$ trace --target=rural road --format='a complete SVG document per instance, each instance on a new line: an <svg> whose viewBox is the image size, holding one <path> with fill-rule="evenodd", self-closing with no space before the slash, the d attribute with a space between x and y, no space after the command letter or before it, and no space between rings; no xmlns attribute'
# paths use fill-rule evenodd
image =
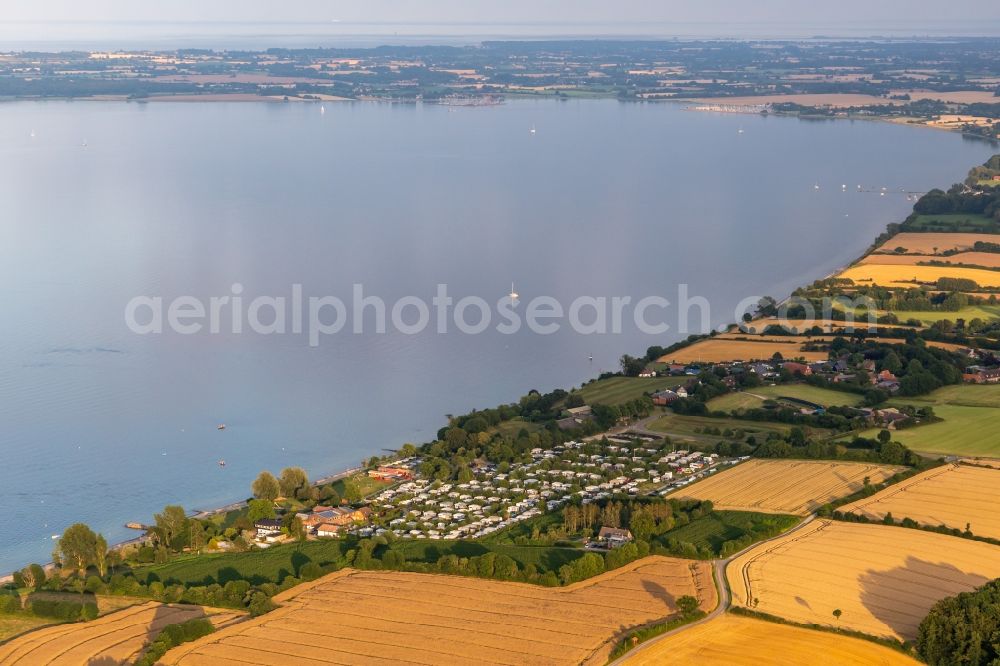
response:
<svg viewBox="0 0 1000 666"><path fill-rule="evenodd" d="M767 543L783 538L800 530L816 518L816 514L811 514L795 527L774 537L755 543L728 558L713 561L713 576L719 596L719 602L714 610L699 620L684 625L664 633L641 644L612 662L609 666L620 666L636 655L663 640L693 627L709 622L725 613L731 606L731 594L725 574L728 564L750 550Z"/></svg>

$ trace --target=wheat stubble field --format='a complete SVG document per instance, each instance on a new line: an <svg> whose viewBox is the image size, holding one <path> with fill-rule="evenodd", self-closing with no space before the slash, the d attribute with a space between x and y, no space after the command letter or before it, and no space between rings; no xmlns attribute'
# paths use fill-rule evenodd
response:
<svg viewBox="0 0 1000 666"><path fill-rule="evenodd" d="M861 639L755 619L733 614L726 614L708 622L691 627L640 650L624 662L628 666L659 666L665 664L680 666L699 666L713 664L723 664L727 666L785 666L789 664L809 664L816 666L916 666L919 662L896 650Z"/></svg>
<svg viewBox="0 0 1000 666"><path fill-rule="evenodd" d="M228 624L244 614L224 610L213 614L200 606L162 604L157 602L145 602L98 618L88 622L56 625L28 633L0 646L0 666L34 666L42 664L49 666L87 666L97 664L132 664L147 643L153 640L165 626L207 616L218 627Z"/></svg>
<svg viewBox="0 0 1000 666"><path fill-rule="evenodd" d="M975 588L1000 576L1000 546L906 528L817 520L782 538L760 545L731 562L726 571L735 604L800 623L833 626L898 640L914 640L918 626L936 600ZM841 610L839 620L833 613Z"/></svg>
<svg viewBox="0 0 1000 666"><path fill-rule="evenodd" d="M186 666L229 664L281 665L293 660L298 664L434 664L461 666L471 663L507 665L605 663L613 643L629 628L661 620L676 611L674 600L683 595L697 596L704 611L716 607L717 596L709 563L654 556L562 589L435 574L343 570L275 597L282 607L257 619L239 624L168 652L162 663Z"/></svg>
<svg viewBox="0 0 1000 666"><path fill-rule="evenodd" d="M879 483L905 468L886 465L846 462L783 460L764 460L754 459L714 475L681 490L670 497L680 499L711 500L716 509L768 512L805 516L831 500L849 495L862 488L866 477L873 484Z"/></svg>
<svg viewBox="0 0 1000 666"><path fill-rule="evenodd" d="M996 507L996 493L1000 485L1000 469L962 465L947 465L929 470L888 488L868 498L841 507L841 512L862 515L879 522L890 512L896 522L906 517L924 525L937 526L942 525L963 530L968 526L975 535L1000 539L1000 514Z"/></svg>

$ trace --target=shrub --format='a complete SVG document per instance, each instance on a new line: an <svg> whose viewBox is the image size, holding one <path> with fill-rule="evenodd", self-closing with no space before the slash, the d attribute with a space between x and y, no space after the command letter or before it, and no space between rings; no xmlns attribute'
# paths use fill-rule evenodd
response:
<svg viewBox="0 0 1000 666"><path fill-rule="evenodd" d="M214 628L211 622L204 618L196 618L183 623L166 626L152 643L148 647L140 659L136 662L136 666L153 666L169 650L174 647L210 634L214 632Z"/></svg>

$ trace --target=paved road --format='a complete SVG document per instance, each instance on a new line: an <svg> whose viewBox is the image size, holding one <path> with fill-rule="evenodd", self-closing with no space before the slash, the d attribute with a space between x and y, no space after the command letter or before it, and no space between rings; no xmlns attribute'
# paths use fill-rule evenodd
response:
<svg viewBox="0 0 1000 666"><path fill-rule="evenodd" d="M714 610L701 619L664 633L643 643L612 662L610 666L620 666L636 655L663 640L691 628L708 622L724 614L731 607L731 594L725 574L728 564L748 551L761 545L787 536L801 529L814 520L816 514L811 514L798 525L790 530L769 539L755 543L743 550L723 560L714 560L713 565L713 575L719 595L719 602Z"/></svg>

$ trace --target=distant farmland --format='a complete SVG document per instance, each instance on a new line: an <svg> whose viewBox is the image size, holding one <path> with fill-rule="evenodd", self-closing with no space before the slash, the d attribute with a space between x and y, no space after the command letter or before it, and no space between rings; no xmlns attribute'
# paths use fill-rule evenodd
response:
<svg viewBox="0 0 1000 666"><path fill-rule="evenodd" d="M802 351L802 345L807 342L806 338L797 339L788 338L784 341L767 340L747 334L748 340L720 338L709 338L665 355L659 360L663 362L688 363L713 363L740 360L769 360L777 353L787 360L802 358L809 361L825 361L829 354L825 351Z"/></svg>
<svg viewBox="0 0 1000 666"><path fill-rule="evenodd" d="M674 600L683 595L697 596L704 611L716 607L717 597L709 563L650 556L631 565L561 589L454 576L378 571L343 570L275 597L282 607L264 616L231 627L167 653L162 664L189 666L247 663L280 666L293 662L315 664L424 664L464 666L468 664L605 664L612 645L630 628L667 618L676 611Z"/></svg>

